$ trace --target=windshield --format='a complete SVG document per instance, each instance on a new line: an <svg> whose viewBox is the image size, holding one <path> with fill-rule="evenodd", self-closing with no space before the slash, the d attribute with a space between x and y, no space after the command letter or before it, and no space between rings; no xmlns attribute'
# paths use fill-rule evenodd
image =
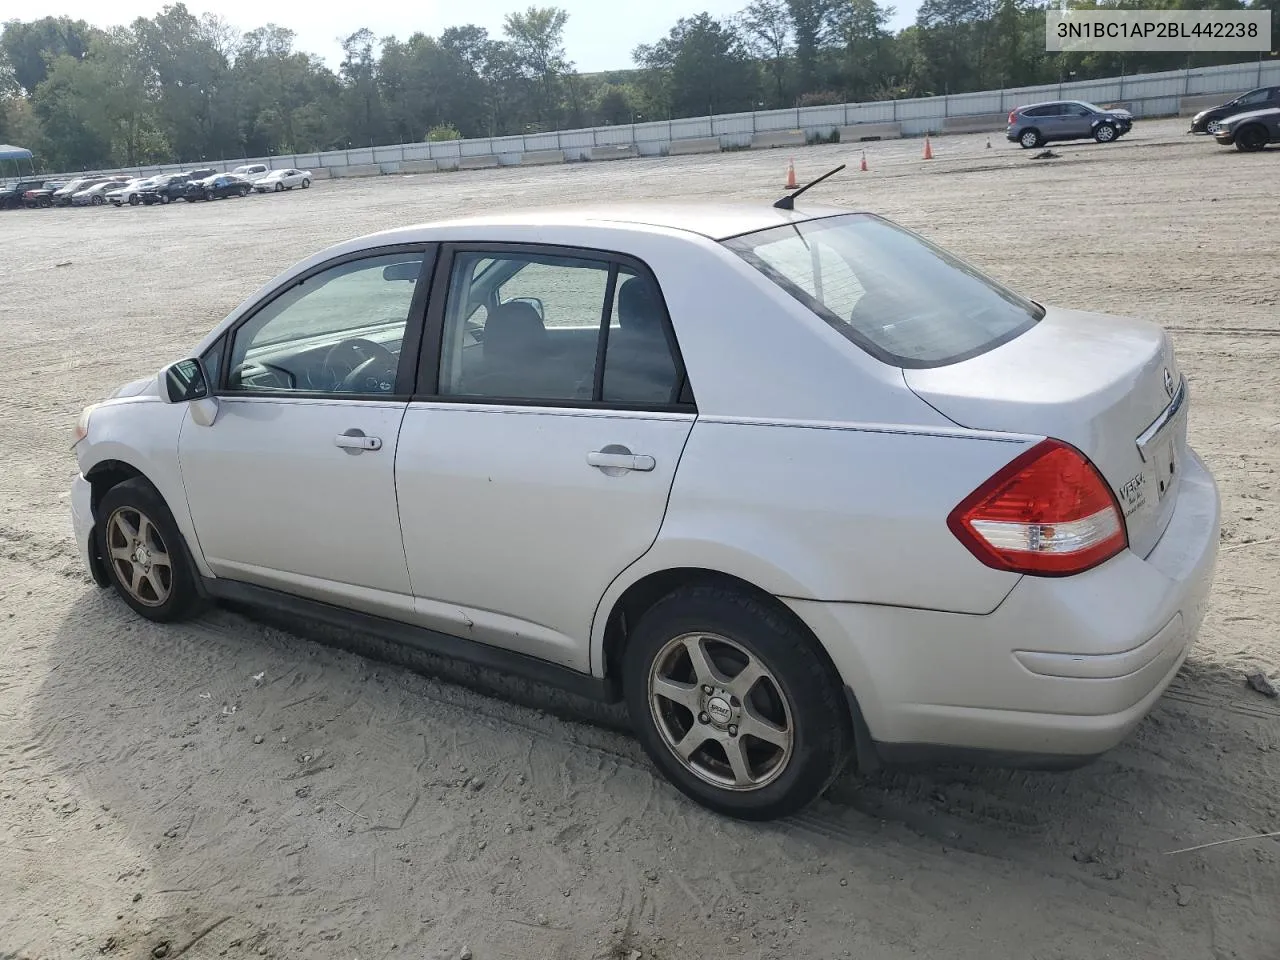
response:
<svg viewBox="0 0 1280 960"><path fill-rule="evenodd" d="M954 363L978 355L1020 335L1040 320L1044 311L957 258L906 229L870 214L851 214L771 228L729 239L725 244L854 343L882 361L899 367L922 368Z"/></svg>

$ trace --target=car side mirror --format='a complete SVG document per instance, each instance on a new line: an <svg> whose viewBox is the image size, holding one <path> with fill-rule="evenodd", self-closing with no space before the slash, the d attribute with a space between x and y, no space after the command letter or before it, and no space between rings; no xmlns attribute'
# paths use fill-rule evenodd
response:
<svg viewBox="0 0 1280 960"><path fill-rule="evenodd" d="M199 426L212 426L218 416L219 402L212 394L212 387L207 372L199 359L189 358L166 367L159 375L161 396L166 402L175 404L184 403L189 404L191 420Z"/></svg>
<svg viewBox="0 0 1280 960"><path fill-rule="evenodd" d="M162 371L163 385L163 397L170 403L183 403L206 398L209 394L208 378L200 360L191 358L174 363Z"/></svg>
<svg viewBox="0 0 1280 960"><path fill-rule="evenodd" d="M540 319L545 320L544 305L540 298L534 297L517 297L503 302L514 302L525 303L533 307L537 313Z"/></svg>

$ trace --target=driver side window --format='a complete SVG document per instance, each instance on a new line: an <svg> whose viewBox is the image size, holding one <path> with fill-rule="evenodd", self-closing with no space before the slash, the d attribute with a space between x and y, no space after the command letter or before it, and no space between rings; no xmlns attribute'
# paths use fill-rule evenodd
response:
<svg viewBox="0 0 1280 960"><path fill-rule="evenodd" d="M234 331L225 393L293 393L373 396L394 394L400 354L414 294L423 267L424 253L410 250L342 263L314 275L284 291Z"/></svg>

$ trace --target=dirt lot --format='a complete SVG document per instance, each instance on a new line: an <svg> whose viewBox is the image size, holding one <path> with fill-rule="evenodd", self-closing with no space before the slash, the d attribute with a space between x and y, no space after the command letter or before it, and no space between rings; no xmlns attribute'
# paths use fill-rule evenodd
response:
<svg viewBox="0 0 1280 960"><path fill-rule="evenodd" d="M0 957L152 957L441 958L691 958L1231 958L1273 960L1280 955L1280 844L1251 840L1173 855L1175 849L1280 829L1280 704L1244 687L1246 670L1280 671L1280 291L1277 287L1280 210L1274 201L1280 151L1248 156L1182 135L1183 121L1145 123L1118 145L1055 145L1060 158L1040 162L996 137L939 138L932 163L919 161L920 141L866 145L870 173L857 173L859 147L831 146L795 152L802 180L844 161L851 169L814 191L815 198L883 212L949 246L1024 292L1057 304L1144 316L1171 328L1193 391L1191 438L1219 477L1225 502L1223 546L1213 604L1199 643L1170 692L1128 743L1081 772L1047 775L952 769L845 780L806 815L763 827L730 822L694 807L661 781L614 717L583 714L548 693L505 684L497 697L454 682L335 648L336 638L220 611L178 628L156 628L89 583L72 549L65 491L76 467L68 448L79 407L183 352L258 284L319 246L363 232L447 215L590 198L775 198L789 157L783 151L321 183L307 192L171 207L22 212L0 215Z"/></svg>

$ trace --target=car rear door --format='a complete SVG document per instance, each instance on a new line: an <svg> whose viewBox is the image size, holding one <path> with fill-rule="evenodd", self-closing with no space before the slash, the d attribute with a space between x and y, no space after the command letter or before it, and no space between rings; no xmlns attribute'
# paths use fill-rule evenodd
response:
<svg viewBox="0 0 1280 960"><path fill-rule="evenodd" d="M596 604L614 578L648 550L658 534L681 453L696 416L659 288L647 266L620 255L534 246L469 244L444 248L424 340L419 387L405 415L396 464L396 491L416 612L422 625L588 672L589 638Z"/></svg>
<svg viewBox="0 0 1280 960"><path fill-rule="evenodd" d="M409 396L420 342L432 246L382 247L331 261L272 294L242 319L204 358L218 404L216 419L208 426L186 419L179 440L180 465L200 550L215 574L386 616L410 618L412 603L397 511L394 472L398 434Z"/></svg>

